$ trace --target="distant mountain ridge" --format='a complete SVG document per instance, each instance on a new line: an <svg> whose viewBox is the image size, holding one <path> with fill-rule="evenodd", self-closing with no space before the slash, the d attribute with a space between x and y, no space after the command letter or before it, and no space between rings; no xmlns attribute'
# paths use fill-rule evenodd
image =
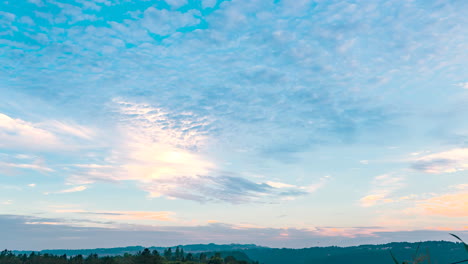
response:
<svg viewBox="0 0 468 264"><path fill-rule="evenodd" d="M428 241L419 243L397 242L379 245L364 245L348 247L339 247L335 246L327 247L315 247L299 249L279 248L272 248L254 245L255 244L231 244L227 245L207 244L179 245L179 248L183 248L186 253L194 253L205 252L209 255L219 251L222 255L229 255L238 254L240 258L245 254L249 259L257 261L264 264L333 264L343 263L350 264L354 263L359 264L394 264L390 254L390 249L400 261L411 260L415 253L419 244L420 247L419 253L430 256L431 263L446 264L466 259L468 258L467 253L464 249L462 244L458 243L443 241ZM122 255L126 253L134 254L145 249L141 246L134 246L130 247L107 248L72 250L42 250L41 253L46 253L60 255L76 255L78 254L87 255L95 253L101 256L108 255ZM169 247L149 247L150 250L157 250L160 252ZM28 253L32 251L13 251L16 253Z"/></svg>

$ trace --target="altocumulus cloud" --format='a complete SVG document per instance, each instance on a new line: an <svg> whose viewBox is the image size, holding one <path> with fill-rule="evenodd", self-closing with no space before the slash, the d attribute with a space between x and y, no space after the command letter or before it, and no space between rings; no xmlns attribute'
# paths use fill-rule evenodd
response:
<svg viewBox="0 0 468 264"><path fill-rule="evenodd" d="M34 152L46 161L6 160L2 169L67 176L67 187L53 186L54 190L71 189L99 182L133 182L150 196L193 200L203 202L271 202L303 196L322 186L325 180L310 186L298 186L301 176L309 185L315 167L301 175L289 171L284 162L298 162L298 166L319 164L321 160L305 158L330 146L356 144L357 150L364 146L390 144L412 148L417 135L428 146L433 139L426 141L426 127L434 126L466 135L466 89L440 89L456 83L465 88L467 53L463 50L468 39L466 13L468 1L300 1L290 0L214 1L97 1L31 1L2 1L0 9L0 55L2 68L0 72L0 148ZM449 173L456 178L466 171L466 155L452 146L441 152L411 160L417 173ZM410 177L393 182L392 177L382 177L371 183L371 190L359 196L367 212L389 218L371 206L386 204L398 207L396 195L403 181L411 183ZM441 207L446 201L458 208L447 222L464 220L458 212L465 207L453 201L464 196L447 196L437 190L434 196L408 195L405 204L418 198L421 218L415 220L428 219L426 205L439 195ZM422 120L429 112L452 108L454 102L464 106L451 113L459 117L460 123L447 120L439 115ZM96 139L96 132L63 120L63 115L95 124L106 133L106 138ZM84 146L88 142L86 151L63 151L65 146ZM213 142L219 142L225 153L208 150ZM345 170L341 156L329 168ZM36 177L24 182L38 182L37 191L48 184ZM248 171L269 164L275 165L271 171ZM207 232L227 229L221 225L205 227ZM338 228L327 232L357 233ZM292 231L281 233L283 238L294 236ZM350 194L346 185L337 193ZM64 193L59 196L78 196L82 193ZM434 208L435 215L443 216L441 208ZM21 206L21 200L11 196L16 206ZM39 116L57 116L53 121ZM363 184L357 176L353 182ZM233 166L222 167L232 160ZM322 200L310 197L309 202ZM39 170L39 166L53 170ZM283 209L294 210L294 205Z"/></svg>
<svg viewBox="0 0 468 264"><path fill-rule="evenodd" d="M214 202L219 201L233 203L260 202L276 202L282 199L291 199L308 194L323 186L325 178L315 185L301 187L282 183L258 183L232 173L224 172L216 162L201 152L209 136L208 132L211 126L210 120L196 115L190 112L176 114L160 108L143 103L135 103L115 98L114 104L121 121L119 126L120 132L119 142L111 152L112 156L106 158L111 163L95 164L79 164L73 165L80 171L68 178L69 184L88 184L98 181L136 181L140 188L148 192L150 197L163 197L191 200L202 202Z"/></svg>

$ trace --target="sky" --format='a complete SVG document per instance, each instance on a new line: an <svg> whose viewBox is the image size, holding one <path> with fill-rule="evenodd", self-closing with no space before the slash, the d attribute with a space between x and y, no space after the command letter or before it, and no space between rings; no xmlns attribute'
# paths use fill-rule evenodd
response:
<svg viewBox="0 0 468 264"><path fill-rule="evenodd" d="M0 248L24 249L114 247L131 245L162 246L195 243L251 243L274 247L344 246L395 241L451 240L450 232L468 240L468 21L468 1L409 0L405 1L265 0L0 0L0 234Z"/></svg>

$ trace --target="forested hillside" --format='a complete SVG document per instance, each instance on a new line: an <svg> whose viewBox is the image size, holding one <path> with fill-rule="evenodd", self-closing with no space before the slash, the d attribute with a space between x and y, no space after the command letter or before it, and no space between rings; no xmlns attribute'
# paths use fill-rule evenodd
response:
<svg viewBox="0 0 468 264"><path fill-rule="evenodd" d="M122 255L110 256L100 256L97 254L92 254L85 256L81 254L73 255L57 255L46 253L40 253L32 252L29 254L16 254L11 251L5 250L0 253L0 264L177 264L181 263L186 264L258 264L258 262L251 261L244 253L238 252L230 252L234 254L223 254L219 252L213 254L205 253L194 254L190 253L185 253L183 249L177 247L173 252L171 248L165 249L162 255L156 250L151 251L147 248L135 254L126 253Z"/></svg>
<svg viewBox="0 0 468 264"><path fill-rule="evenodd" d="M352 247L319 247L300 249L251 249L244 251L250 258L266 264L331 264L395 264L390 254L390 250L400 262L411 261L407 263L412 263L412 259L416 253L419 244L418 255L422 258L430 259L430 263L447 264L463 260L468 259L468 255L463 246L463 244L443 241L431 241L419 243L407 243L403 242L380 245L364 245Z"/></svg>
<svg viewBox="0 0 468 264"><path fill-rule="evenodd" d="M468 255L462 243L458 243L443 241L429 241L418 243L412 243L402 242L379 245L365 245L350 247L316 247L300 249L284 249L262 247L251 245L244 245L234 244L228 245L202 244L181 246L170 248L153 247L148 249L141 247L131 247L100 249L70 250L45 250L38 253L33 253L29 251L3 251L0 258L0 264L40 264L44 263L59 264L143 264L202 263L212 264L216 263L233 264L259 263L264 264L362 264L395 264L390 254L390 250L400 262L412 260L418 250L418 257L429 259L434 264L448 264L468 259Z"/></svg>

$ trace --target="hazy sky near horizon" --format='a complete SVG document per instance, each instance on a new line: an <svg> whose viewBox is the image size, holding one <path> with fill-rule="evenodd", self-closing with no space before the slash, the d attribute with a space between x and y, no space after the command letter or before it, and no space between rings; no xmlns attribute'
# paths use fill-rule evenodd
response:
<svg viewBox="0 0 468 264"><path fill-rule="evenodd" d="M164 245L188 243L256 243L269 246L302 247L321 245L343 245L387 241L443 239L447 232L468 233L468 50L468 1L413 1L195 0L0 0L0 224L0 248L35 249L57 247L82 248L133 245Z"/></svg>

